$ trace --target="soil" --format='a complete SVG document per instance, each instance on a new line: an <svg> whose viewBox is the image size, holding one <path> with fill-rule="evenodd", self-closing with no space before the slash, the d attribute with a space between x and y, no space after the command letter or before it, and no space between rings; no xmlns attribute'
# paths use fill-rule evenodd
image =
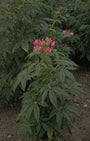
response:
<svg viewBox="0 0 90 141"><path fill-rule="evenodd" d="M84 102L82 103L77 99L75 99L74 103L79 110L78 115L76 117L76 122L78 126L78 128L72 128L72 136L65 134L65 138L60 140L61 141L90 141L90 67L88 66L83 66L85 67L80 67L80 69L75 72L75 75L77 80L81 85L82 88L86 91L86 95L82 96L84 97ZM22 141L18 135L17 131L15 129L16 124L16 120L17 116L20 111L20 106L18 105L19 106L9 107L6 109L1 109L0 112L0 141Z"/></svg>

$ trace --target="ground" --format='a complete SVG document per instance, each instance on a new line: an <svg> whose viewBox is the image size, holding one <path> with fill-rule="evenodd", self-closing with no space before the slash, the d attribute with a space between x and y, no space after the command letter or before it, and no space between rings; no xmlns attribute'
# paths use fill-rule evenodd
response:
<svg viewBox="0 0 90 141"><path fill-rule="evenodd" d="M86 91L86 95L84 95L84 102L82 103L76 99L75 98L74 103L79 110L78 114L76 118L76 123L77 121L78 128L72 128L72 136L71 136L67 134L65 134L65 138L59 141L90 141L90 67L85 66L83 67L82 67L78 70L75 72L75 77L76 75L77 80L81 85L82 88ZM22 141L18 135L17 134L15 129L16 125L16 118L20 110L19 104L18 106L10 107L9 107L6 109L1 109L0 112L0 141Z"/></svg>

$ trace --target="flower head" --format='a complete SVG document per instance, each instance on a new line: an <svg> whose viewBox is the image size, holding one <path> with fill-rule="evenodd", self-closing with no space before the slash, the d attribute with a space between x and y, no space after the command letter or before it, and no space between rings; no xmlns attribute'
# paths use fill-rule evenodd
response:
<svg viewBox="0 0 90 141"><path fill-rule="evenodd" d="M55 44L55 40L54 42L51 38L47 37L46 37L44 41L43 37L41 40L38 39L33 42L34 46L34 50L35 50L39 53L41 50L41 48L43 52L44 51L46 53L50 53L52 50L56 45Z"/></svg>
<svg viewBox="0 0 90 141"><path fill-rule="evenodd" d="M70 30L63 30L64 36L65 37L69 37L74 35L74 33L69 31Z"/></svg>
<svg viewBox="0 0 90 141"><path fill-rule="evenodd" d="M63 30L63 33L66 33L66 30Z"/></svg>
<svg viewBox="0 0 90 141"><path fill-rule="evenodd" d="M69 34L73 36L75 34L73 32L69 32L71 33Z"/></svg>

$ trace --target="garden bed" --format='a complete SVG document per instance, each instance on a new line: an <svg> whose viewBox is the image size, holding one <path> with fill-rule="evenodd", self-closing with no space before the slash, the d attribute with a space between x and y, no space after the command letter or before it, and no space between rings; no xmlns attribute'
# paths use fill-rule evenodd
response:
<svg viewBox="0 0 90 141"><path fill-rule="evenodd" d="M74 102L76 106L79 110L78 114L76 118L76 123L77 121L78 128L75 129L74 127L72 130L72 136L71 136L67 134L65 134L65 138L60 141L89 141L90 139L90 67L88 66L83 66L85 67L80 67L80 69L78 69L75 73L75 77L76 75L77 80L81 85L81 87L85 90L87 94L85 95L84 96L84 100L83 104L79 102L76 98L74 101ZM17 106L13 106L6 109L1 109L0 112L0 141L23 141L18 136L15 130L16 122L16 118L20 110L20 105L15 105Z"/></svg>

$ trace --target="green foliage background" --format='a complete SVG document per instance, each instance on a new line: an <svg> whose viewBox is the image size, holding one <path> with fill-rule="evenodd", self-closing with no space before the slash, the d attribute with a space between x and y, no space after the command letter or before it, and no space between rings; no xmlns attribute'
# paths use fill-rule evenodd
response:
<svg viewBox="0 0 90 141"><path fill-rule="evenodd" d="M90 48L89 44L90 30L90 23L89 8L89 4L90 4L89 0L83 1L85 0L74 0L76 1L70 0L69 1L63 0L65 1L59 0L45 0L47 1L41 0L2 0L0 3L0 72L2 75L0 75L1 89L0 87L1 91L2 91L6 89L11 92L6 96L6 91L3 95L1 95L0 94L1 100L4 95L4 100L7 96L8 97L5 103L7 103L14 94L11 89L9 85L10 84L10 80L21 70L22 66L22 65L25 61L25 58L29 52L32 52L32 43L35 39L44 37L48 36L55 40L57 45L57 49L65 54L69 55L72 57L74 52L76 59L80 57L76 56L80 55L82 59L85 55L89 61L90 59ZM74 36L70 38L63 38L62 30L64 30L67 29L74 32ZM3 74L5 76L5 80L3 82Z"/></svg>
<svg viewBox="0 0 90 141"><path fill-rule="evenodd" d="M11 0L6 0L1 3L0 10L1 15L0 18L1 25L0 30L1 31L0 34L1 38L0 39L1 40L0 45L0 50L1 70L3 69L8 78L7 77L7 81L8 81L13 78L13 76L17 74L21 69L22 68L22 64L25 62L25 58L28 53L32 51L32 42L37 38L39 38L49 36L55 39L59 46L63 37L62 38L61 30L59 27L55 27L54 24L55 23L57 22L58 23L59 21L56 16L55 10L57 7L57 1L52 1L33 0L35 1L30 0L24 1L26 0L15 0L9 1ZM3 89L4 89L3 85L2 88ZM1 81L3 80L1 79L0 79ZM9 82L8 82L9 84L11 83ZM3 96L2 94L1 98ZM9 87L8 85L7 88ZM8 75L9 73L9 77Z"/></svg>
<svg viewBox="0 0 90 141"><path fill-rule="evenodd" d="M23 106L21 114L22 120L21 128L27 125L26 131L22 134L25 138L31 135L31 129L35 133L39 132L39 127L37 122L40 116L39 112L42 108L43 110L43 106L36 104L34 109L28 109L28 106L31 95L28 95L28 90L29 92L28 86L33 86L41 78L46 79L48 77L43 76L39 66L38 61L37 63L39 68L33 68L35 60L37 61L37 57L30 60L26 58L32 54L33 46L33 42L35 39L44 38L47 36L52 38L56 42L57 50L57 55L56 57L58 61L55 65L60 65L60 75L62 79L60 79L60 84L65 79L63 86L63 91L67 90L66 95L72 93L72 95L76 93L80 99L79 91L81 91L77 85L74 85L70 90L68 86L74 78L71 72L76 66L71 61L70 63L69 57L72 57L74 53L77 56L79 53L80 58L86 57L90 62L90 48L89 44L90 30L90 21L89 4L90 4L89 0L31 0L2 0L0 3L0 103L2 107L2 104L6 105L13 99L11 98L19 99L24 90L25 93L22 104ZM58 121L59 117L64 120L62 123L62 130L65 125L68 130L70 133L70 129L68 123L69 121L72 125L73 123L72 113L75 111L70 107L71 111L67 111L70 113L64 113L64 117L60 117L60 113L55 111L55 114L52 120L57 118L57 122L60 123L60 121ZM48 110L55 110L56 103L55 99L57 98L54 92L53 97L49 96L49 103L52 109ZM35 127L37 127L37 131L35 131L28 126L28 121L30 124L29 117L30 119L30 111L35 114L32 114L32 119L35 123ZM64 38L63 34L63 30L69 30L75 33L71 38ZM53 128L48 128L44 129L42 128L43 133L42 136L47 133L51 136L53 132ZM69 106L67 102L71 100L64 96L64 100L63 109L66 104ZM65 58L59 58L58 53L62 53ZM32 101L35 102L33 99L36 98L38 103L37 94L34 98L32 95ZM44 64L43 68L48 72L49 67L48 69ZM36 87L33 91L35 95L35 92L40 89ZM46 90L41 96L43 100L44 93L46 96L47 94ZM28 68L31 72L27 73ZM29 113L24 111L25 108ZM35 77L37 77L37 81L35 81ZM70 68L65 68L69 65ZM31 140L34 140L33 135ZM31 73L33 69L34 74ZM26 120L22 121L24 117ZM32 79L30 76L32 74ZM54 82L55 84L57 80ZM58 93L58 89L57 91L56 93ZM52 123L54 122L49 121ZM61 96L60 99L61 101ZM48 104L48 99L47 102ZM44 126L45 128L45 123Z"/></svg>
<svg viewBox="0 0 90 141"><path fill-rule="evenodd" d="M89 17L90 13L90 1L88 0L69 0L64 2L66 2L65 4L62 0L62 3L63 7L61 9L61 13L62 13L60 18L61 22L62 28L66 29L70 29L71 30L75 33L74 37L69 41L71 41L70 43L72 47L72 48L75 52L76 55L75 56L79 55L81 59L84 57L86 57L90 62L90 15ZM76 57L76 59L79 58L79 57Z"/></svg>

